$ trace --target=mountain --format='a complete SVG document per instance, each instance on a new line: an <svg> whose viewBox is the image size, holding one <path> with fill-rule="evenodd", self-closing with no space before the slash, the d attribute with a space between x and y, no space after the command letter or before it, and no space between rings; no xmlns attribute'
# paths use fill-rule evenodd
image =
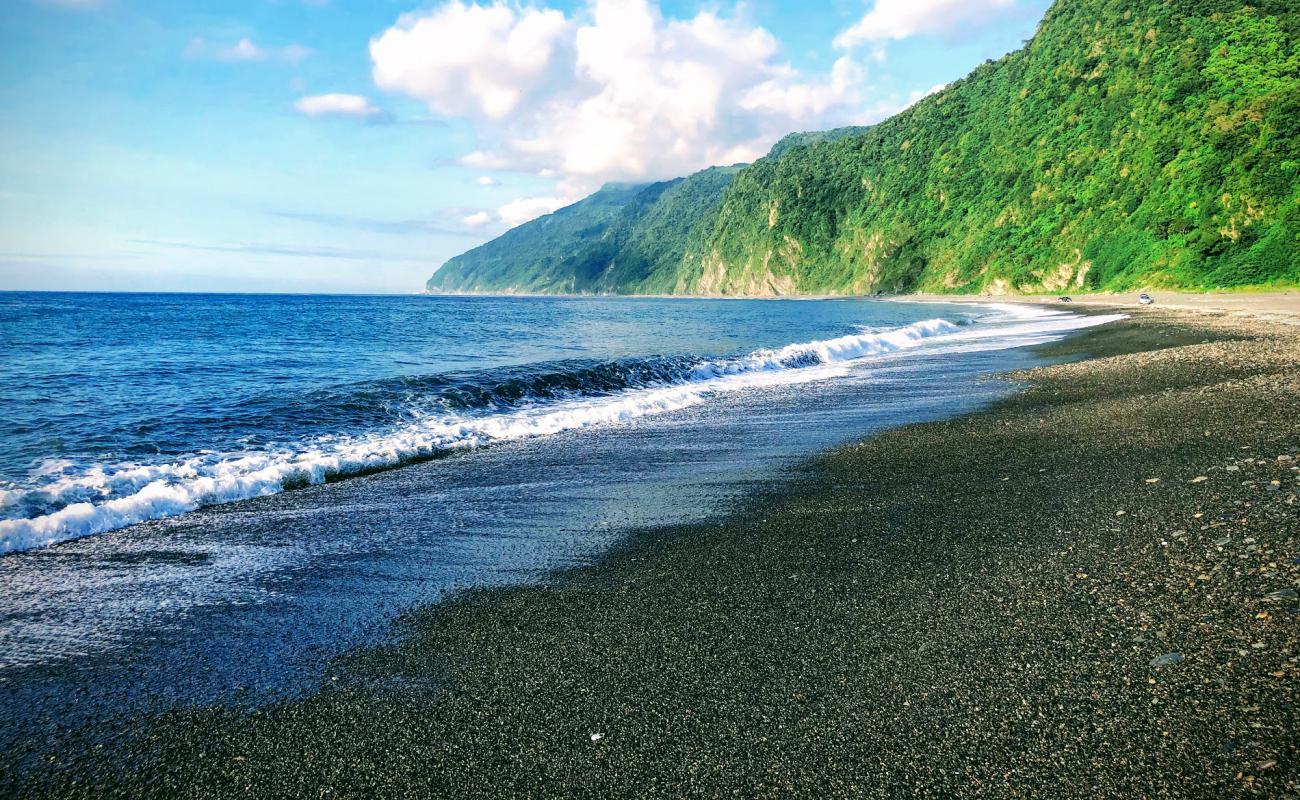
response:
<svg viewBox="0 0 1300 800"><path fill-rule="evenodd" d="M499 237L446 262L427 283L427 291L537 293L669 293L676 287L677 271L685 257L688 238L700 239L711 228L725 190L743 165L710 168L688 177L645 185L609 184L582 201L514 228Z"/></svg>
<svg viewBox="0 0 1300 800"><path fill-rule="evenodd" d="M823 131L812 131L791 133L779 140L767 155L768 158L777 158L789 150L797 146L805 146L842 139L863 134L868 130L869 126L849 126Z"/></svg>
<svg viewBox="0 0 1300 800"><path fill-rule="evenodd" d="M514 228L486 243L448 261L427 284L427 290L460 292L481 291L555 292L572 290L572 276L564 271L563 264L599 241L615 217L646 187L642 185L608 184L592 195L574 204Z"/></svg>
<svg viewBox="0 0 1300 800"><path fill-rule="evenodd" d="M1057 0L1027 45L871 128L787 137L766 157L730 176L719 198L682 204L683 217L651 262L639 255L618 271L624 241L646 248L646 238L600 238L606 248L569 286L580 291L747 295L889 291L994 292L1132 289L1138 287L1217 288L1300 284L1300 5L1293 0L1260 0L1252 5L1218 0ZM524 277L556 274L551 263L517 252L515 287L545 284Z"/></svg>

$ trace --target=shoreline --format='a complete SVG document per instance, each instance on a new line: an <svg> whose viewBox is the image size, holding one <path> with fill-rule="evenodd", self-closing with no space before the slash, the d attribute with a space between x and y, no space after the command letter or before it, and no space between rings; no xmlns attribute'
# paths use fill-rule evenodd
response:
<svg viewBox="0 0 1300 800"><path fill-rule="evenodd" d="M1300 347L1291 331L1239 318L1171 313L1158 307L1129 320L1073 336L1045 349L1068 362L1006 376L1030 385L994 408L947 421L904 426L817 457L779 489L754 497L723 522L640 533L593 566L562 573L551 585L478 591L405 617L398 645L349 655L317 694L247 714L216 708L127 721L120 747L68 753L23 789L67 797L177 793L387 796L409 791L451 795L777 794L995 796L1042 791L1055 796L1233 794L1300 791L1300 751L1290 733L1300 723L1296 495L1300 445Z"/></svg>
<svg viewBox="0 0 1300 800"><path fill-rule="evenodd" d="M1228 313L1271 321L1300 325L1300 288L1247 287L1239 291L1212 290L1204 292L1175 290L1138 290L1122 293L1111 292L1074 294L1068 291L1052 294L942 294L919 292L910 294L854 295L825 294L813 295L753 295L621 294L581 294L498 292L418 292L413 296L436 298L488 297L503 298L606 299L829 301L845 300L897 302L1054 305L1066 310L1083 306L1123 309L1168 310L1207 313ZM1136 299L1141 291L1152 293L1158 299L1153 307L1138 306ZM1063 295L1071 297L1071 304L1064 304L1058 299Z"/></svg>
<svg viewBox="0 0 1300 800"><path fill-rule="evenodd" d="M253 467L224 471L213 467L205 442L193 441L167 458L117 462L110 457L103 464L75 464L75 471L44 483L14 484L18 505L49 492L56 499L34 514L0 519L0 558L185 514L322 484L335 483L513 441L541 438L601 424L601 397L611 397L606 411L624 421L675 411L703 402L746 374L784 372L797 366L767 361L769 350L758 346L745 352L696 355L700 367L690 370L666 364L654 353L628 357L663 370L645 379L614 376L595 389L583 385L582 370L561 377L577 380L571 396L548 397L544 386L538 391L526 377L518 387L524 400L474 411L491 410L484 418L449 411L434 419L379 422L354 433L361 445L347 443L353 438L333 429L323 432L330 444L292 440L260 449L218 444L222 461L251 462ZM812 352L826 345L840 345L834 355L824 353L821 367L860 356L899 352L943 332L928 326L933 320L903 319L891 330L827 334L827 339L787 340L772 347L773 359L801 350ZM86 491L84 473L96 469L133 475L131 486L119 492L107 478L89 479L104 495L83 502L64 502L65 496ZM167 483L160 499L155 482ZM610 413L608 407L621 403L619 410ZM904 337L899 341L889 339L891 333Z"/></svg>
<svg viewBox="0 0 1300 800"><path fill-rule="evenodd" d="M1140 314L1161 313L1171 310L1192 316L1217 315L1291 325L1300 325L1300 291L1285 291L1222 293L1195 293L1171 291L1166 292L1151 290L1156 303L1148 307L1136 304L1137 292L1127 293L1061 294L1072 298L1070 303L1061 302L1058 295L1035 295L993 296L919 294L890 298L901 302L1000 303L1048 305L1061 310L1103 309L1133 312Z"/></svg>

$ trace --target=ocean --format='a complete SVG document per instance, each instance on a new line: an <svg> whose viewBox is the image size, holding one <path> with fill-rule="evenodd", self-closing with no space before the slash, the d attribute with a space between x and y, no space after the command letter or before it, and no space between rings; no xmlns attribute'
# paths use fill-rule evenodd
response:
<svg viewBox="0 0 1300 800"><path fill-rule="evenodd" d="M77 716L176 704L255 703L300 691L321 681L332 655L385 638L401 612L466 589L531 582L589 560L641 527L707 520L817 452L883 428L971 411L1012 391L991 373L1042 363L1029 347L1111 319L1036 307L839 300L720 300L593 298L195 295L0 293L0 694L12 738L71 724Z"/></svg>

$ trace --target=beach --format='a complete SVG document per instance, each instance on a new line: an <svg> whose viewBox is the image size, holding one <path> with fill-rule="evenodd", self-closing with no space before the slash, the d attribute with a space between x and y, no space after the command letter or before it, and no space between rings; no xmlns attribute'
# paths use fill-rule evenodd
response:
<svg viewBox="0 0 1300 800"><path fill-rule="evenodd" d="M813 4L784 0L435 0L425 3L236 0L222 5L107 0L20 0L4 15L10 68L0 193L0 800L879 798L883 800L1300 800L1300 0L878 0Z"/></svg>
<svg viewBox="0 0 1300 800"><path fill-rule="evenodd" d="M1129 313L1163 313L1171 310L1190 314L1192 318L1214 315L1291 325L1300 324L1300 291L1290 290L1225 293L1185 292L1152 290L1153 303L1149 307L1137 304L1138 292L1122 293L1088 293L1074 294L1066 289L1057 294L1020 295L1008 298L989 296L913 295L911 299L920 299L932 302L988 302L1006 300L1017 303L1073 308L1077 306L1098 309L1124 310ZM1069 297L1068 305L1061 300Z"/></svg>
<svg viewBox="0 0 1300 800"><path fill-rule="evenodd" d="M313 693L250 711L222 707L124 719L82 732L34 772L5 772L0 789L15 796L257 796L340 797L471 796L1285 797L1299 794L1300 560L1300 338L1290 326L1236 314L1156 308L1044 348L1062 363L1011 374L1024 390L982 412L892 429L813 459L780 485L754 494L721 521L640 531L591 566L564 571L541 585L471 591L404 616L397 642L346 654Z"/></svg>

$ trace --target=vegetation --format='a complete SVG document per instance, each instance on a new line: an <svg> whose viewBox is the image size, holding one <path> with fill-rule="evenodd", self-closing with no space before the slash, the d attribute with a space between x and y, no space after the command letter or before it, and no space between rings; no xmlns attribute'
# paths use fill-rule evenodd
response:
<svg viewBox="0 0 1300 800"><path fill-rule="evenodd" d="M1140 287L1216 288L1300 284L1300 6L1292 0L1259 0L1253 5L1217 0L1058 0L1025 48L975 70L971 75L877 126L783 139L770 155L733 175L717 176L689 194L661 225L603 228L602 250L583 250L569 285L578 291L664 291L699 294L863 293L877 290L969 292L1124 290ZM553 275L552 264L515 253L518 274ZM666 186L636 217L638 223L653 217L652 208L699 175ZM503 288L479 280L478 288Z"/></svg>
<svg viewBox="0 0 1300 800"><path fill-rule="evenodd" d="M648 187L637 185L609 184L582 201L512 229L499 237L447 262L429 281L427 287L431 291L484 291L551 292L572 290L572 276L563 272L563 263L599 242L615 217L639 194Z"/></svg>
<svg viewBox="0 0 1300 800"><path fill-rule="evenodd" d="M869 130L869 126L848 126L825 131L815 131L790 133L777 142L769 153L767 158L777 158L796 146L807 146L824 142L835 141L841 139L864 134Z"/></svg>
<svg viewBox="0 0 1300 800"><path fill-rule="evenodd" d="M743 165L707 169L690 177L646 185L610 184L582 201L512 229L496 239L448 261L428 282L429 291L478 291L568 293L666 293L672 291L688 238L700 239L712 227L725 190Z"/></svg>

